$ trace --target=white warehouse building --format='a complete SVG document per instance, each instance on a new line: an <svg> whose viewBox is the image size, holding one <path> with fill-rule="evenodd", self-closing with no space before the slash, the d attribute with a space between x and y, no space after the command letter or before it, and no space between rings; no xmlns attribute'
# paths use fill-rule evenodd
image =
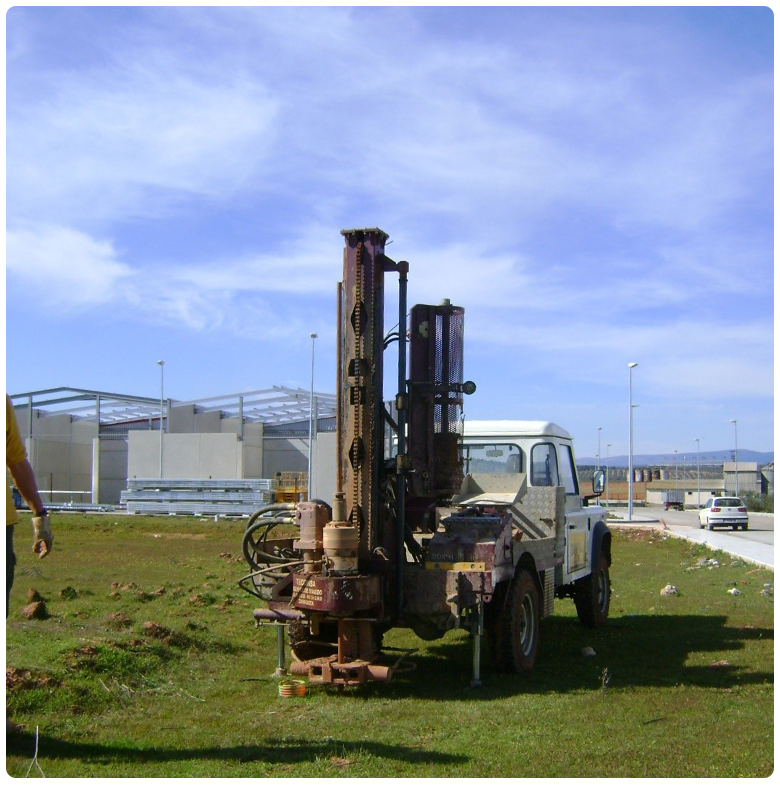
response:
<svg viewBox="0 0 780 786"><path fill-rule="evenodd" d="M95 506L117 505L131 480L138 478L197 479L225 479L274 478L281 472L306 472L308 464L311 391L277 387L190 401L164 400L81 389L57 388L11 395L19 428L44 501L54 505ZM335 459L328 457L336 440L328 440L328 450L317 451L317 435L335 430L335 394L313 393L313 465L324 478L330 470L335 475Z"/></svg>

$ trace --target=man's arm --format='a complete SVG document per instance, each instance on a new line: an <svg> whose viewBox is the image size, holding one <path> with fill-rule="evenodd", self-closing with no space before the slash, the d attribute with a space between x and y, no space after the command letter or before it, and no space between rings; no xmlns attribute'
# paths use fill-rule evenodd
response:
<svg viewBox="0 0 780 786"><path fill-rule="evenodd" d="M51 529L48 514L40 498L33 470L26 457L23 461L8 465L8 469L15 486L30 508L33 514L33 551L41 558L45 557L51 551L54 539Z"/></svg>

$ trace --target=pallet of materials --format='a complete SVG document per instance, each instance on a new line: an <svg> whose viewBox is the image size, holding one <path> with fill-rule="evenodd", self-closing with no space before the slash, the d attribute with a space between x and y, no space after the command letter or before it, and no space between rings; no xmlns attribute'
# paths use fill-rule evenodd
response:
<svg viewBox="0 0 780 786"><path fill-rule="evenodd" d="M129 513L147 514L218 515L232 515L239 516L250 515L260 508L274 501L277 481L269 479L145 479L133 478L128 480L128 488L121 493L121 502Z"/></svg>

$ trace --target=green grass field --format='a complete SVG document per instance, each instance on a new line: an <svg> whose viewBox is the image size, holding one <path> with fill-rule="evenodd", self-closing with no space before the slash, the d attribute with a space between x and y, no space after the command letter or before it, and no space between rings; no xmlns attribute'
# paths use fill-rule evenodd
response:
<svg viewBox="0 0 780 786"><path fill-rule="evenodd" d="M544 621L536 669L526 677L497 676L484 669L482 688L470 689L472 646L468 635L457 631L436 642L423 642L406 630L392 630L384 637L389 660L412 648L415 670L391 680L343 690L314 686L303 699L278 697L275 629L255 627L251 612L259 602L236 587L247 568L240 556L244 522L192 518L58 515L54 521L56 541L52 556L40 562L29 551L28 523L16 527L17 575L6 627L7 712L26 732L8 738L6 771L12 776L81 777L746 777L767 777L773 770L773 572L658 534L615 532L612 571L613 598L610 625L596 632L580 627L571 601L557 601L555 615ZM29 621L21 613L31 587L45 598L49 618ZM665 597L658 593L670 582L680 595ZM592 647L596 656L583 657L584 647Z"/></svg>

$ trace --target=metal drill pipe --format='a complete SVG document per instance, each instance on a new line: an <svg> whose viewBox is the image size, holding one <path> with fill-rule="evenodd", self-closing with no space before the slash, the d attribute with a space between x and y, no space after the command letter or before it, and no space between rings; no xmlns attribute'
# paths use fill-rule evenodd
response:
<svg viewBox="0 0 780 786"><path fill-rule="evenodd" d="M342 403L343 397L343 378L342 374L343 354L343 348L342 344L343 338L342 324L343 312L343 287L342 282L337 283L337 352L336 375L337 379L336 416L336 499L343 498L343 417Z"/></svg>
<svg viewBox="0 0 780 786"><path fill-rule="evenodd" d="M362 347L361 336L363 327L362 322L362 310L361 306L363 291L363 269L362 260L363 242L359 241L356 245L355 279L353 300L356 306L354 313L354 340L353 357L358 375L362 356ZM361 406L359 395L356 400L352 402L353 410L353 445L355 449L354 462L352 470L352 496L351 503L354 514L353 526L360 527L359 515L361 499L360 467L358 463L358 443L363 441L363 433L361 419ZM356 377L356 381L360 381L360 377Z"/></svg>
<svg viewBox="0 0 780 786"><path fill-rule="evenodd" d="M407 335L407 283L408 263L401 261L398 266L399 274L399 335L398 358L398 389L399 401L402 405L398 410L398 455L403 457L397 465L397 509L396 534L397 544L396 567L396 616L400 621L403 616L403 605L404 597L403 590L405 559L405 524L406 470L404 464L406 449L406 422L407 418L406 403L406 378L407 374L406 361Z"/></svg>

